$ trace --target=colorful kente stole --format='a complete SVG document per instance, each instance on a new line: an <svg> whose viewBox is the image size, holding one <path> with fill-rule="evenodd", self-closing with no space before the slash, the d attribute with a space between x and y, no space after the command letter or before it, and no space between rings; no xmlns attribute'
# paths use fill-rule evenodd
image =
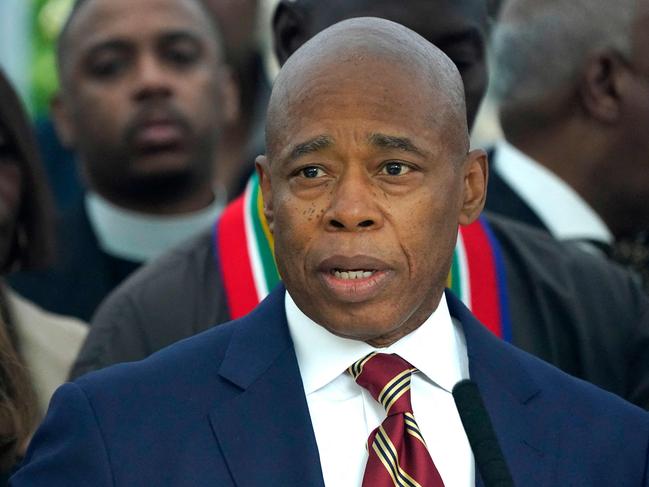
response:
<svg viewBox="0 0 649 487"><path fill-rule="evenodd" d="M235 319L247 314L279 283L280 279L274 260L273 240L263 213L263 201L256 174L250 180L243 195L228 205L215 225L214 242L219 259L230 316ZM512 338L504 263L499 244L485 218L481 216L475 223L460 228L447 285L488 329L504 340L511 342Z"/></svg>

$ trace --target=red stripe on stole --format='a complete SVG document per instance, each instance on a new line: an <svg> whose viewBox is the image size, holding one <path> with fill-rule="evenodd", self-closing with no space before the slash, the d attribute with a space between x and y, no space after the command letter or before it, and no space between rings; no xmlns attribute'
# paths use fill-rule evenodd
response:
<svg viewBox="0 0 649 487"><path fill-rule="evenodd" d="M221 271L231 319L236 319L245 315L254 309L259 302L254 281L246 237L244 217L245 203L244 194L226 207L217 223L218 254Z"/></svg>
<svg viewBox="0 0 649 487"><path fill-rule="evenodd" d="M478 320L497 336L502 338L501 319L499 305L499 289L495 257L487 233L478 219L475 223L460 228L463 235L468 266L470 287L471 310Z"/></svg>

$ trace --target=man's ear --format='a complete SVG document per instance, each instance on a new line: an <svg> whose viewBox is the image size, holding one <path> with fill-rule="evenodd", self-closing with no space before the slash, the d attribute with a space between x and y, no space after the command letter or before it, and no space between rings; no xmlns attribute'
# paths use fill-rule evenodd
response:
<svg viewBox="0 0 649 487"><path fill-rule="evenodd" d="M280 66L282 66L291 55L308 40L305 31L305 19L303 14L295 4L288 0L280 0L274 14L272 22L274 51Z"/></svg>
<svg viewBox="0 0 649 487"><path fill-rule="evenodd" d="M475 221L483 210L486 198L488 179L488 164L487 155L484 150L473 150L468 154L463 166L463 202L460 214L459 223L462 225L467 225Z"/></svg>
<svg viewBox="0 0 649 487"><path fill-rule="evenodd" d="M63 146L67 148L74 148L76 144L76 133L73 127L72 118L69 112L69 109L64 100L60 92L53 96L50 102L50 112L56 133Z"/></svg>
<svg viewBox="0 0 649 487"><path fill-rule="evenodd" d="M610 50L598 52L589 58L583 71L578 89L582 107L589 116L604 123L613 123L617 121L621 113L622 89L624 74L628 69L620 54Z"/></svg>
<svg viewBox="0 0 649 487"><path fill-rule="evenodd" d="M255 165L258 177L264 205L264 215L268 224L271 233L273 232L274 224L274 215L272 201L272 189L270 173L270 167L268 159L265 155L259 155L255 161Z"/></svg>

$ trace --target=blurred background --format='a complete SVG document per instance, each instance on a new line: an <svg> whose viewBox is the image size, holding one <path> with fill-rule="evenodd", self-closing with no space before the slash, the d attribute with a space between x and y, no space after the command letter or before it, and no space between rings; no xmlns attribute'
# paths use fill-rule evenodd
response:
<svg viewBox="0 0 649 487"><path fill-rule="evenodd" d="M13 83L17 87L33 118L37 118L47 114L49 100L57 85L54 66L55 62L53 46L57 35L74 0L3 0L0 4L0 63L8 74Z"/></svg>
<svg viewBox="0 0 649 487"><path fill-rule="evenodd" d="M56 91L57 83L55 68L54 42L74 0L1 0L0 5L0 64L18 89L32 117L36 122L47 118L50 97ZM501 137L501 131L496 119L493 104L487 96L479 115L473 134L473 145L478 146L486 146ZM269 29L271 16L278 0L262 0L260 15L258 21L260 37L259 42L262 46L268 75L272 80L278 68L277 63L273 55Z"/></svg>

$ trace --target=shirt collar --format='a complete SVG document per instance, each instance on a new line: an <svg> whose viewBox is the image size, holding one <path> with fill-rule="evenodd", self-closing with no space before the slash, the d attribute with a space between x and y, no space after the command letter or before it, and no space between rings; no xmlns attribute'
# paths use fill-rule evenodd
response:
<svg viewBox="0 0 649 487"><path fill-rule="evenodd" d="M494 167L498 173L539 217L554 237L560 240L591 240L610 244L613 240L612 233L600 217L575 190L553 172L531 158L503 139L496 145Z"/></svg>
<svg viewBox="0 0 649 487"><path fill-rule="evenodd" d="M306 395L308 395L327 385L345 372L348 367L357 360L374 351L382 353L396 353L406 360L437 385L449 393L458 381L469 377L466 345L461 325L453 321L450 315L444 294L437 308L429 318L418 328L387 348L377 349L364 342L340 337L330 332L307 317L297 306L287 291L285 297L285 306L289 329L293 341Z"/></svg>
<svg viewBox="0 0 649 487"><path fill-rule="evenodd" d="M172 216L160 216L136 212L116 206L96 193L88 192L85 198L85 205L90 223L97 237L100 248L105 252L113 256L136 262L146 262L156 257L190 237L210 226L219 216L224 206L224 198L215 197L214 202L206 208L196 212Z"/></svg>

